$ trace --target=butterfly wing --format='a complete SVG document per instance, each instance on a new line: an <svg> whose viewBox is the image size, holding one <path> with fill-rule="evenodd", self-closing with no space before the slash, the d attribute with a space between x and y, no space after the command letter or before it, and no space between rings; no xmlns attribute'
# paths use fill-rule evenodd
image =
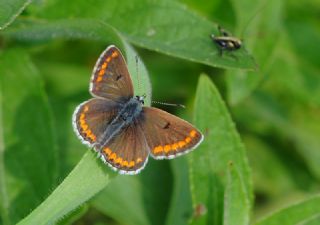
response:
<svg viewBox="0 0 320 225"><path fill-rule="evenodd" d="M100 139L106 129L106 128L111 121L118 113L122 105L109 99L103 99L93 98L79 105L74 112L73 117L73 127L77 135L82 142L86 144L90 147L93 147L96 142Z"/></svg>
<svg viewBox="0 0 320 225"><path fill-rule="evenodd" d="M139 119L135 119L131 124L124 128L113 138L104 145L101 149L101 156L102 160L115 170L119 170L120 173L125 174L131 174L131 175L139 173L143 169L147 162L149 153L149 148L146 141L143 130L141 128Z"/></svg>
<svg viewBox="0 0 320 225"><path fill-rule="evenodd" d="M197 147L203 140L203 136L199 130L198 130L192 125L186 121L179 118L162 110L156 108L150 107L143 107L142 115L144 119L142 123L142 127L152 156L156 159L163 159L165 158L170 159L180 155L184 154Z"/></svg>
<svg viewBox="0 0 320 225"><path fill-rule="evenodd" d="M93 72L90 83L90 91L92 95L96 97L100 97L113 100L119 102L123 102L127 101L131 97L133 97L133 85L124 58L119 49L112 45L111 45L102 53L97 61L95 66Z"/></svg>

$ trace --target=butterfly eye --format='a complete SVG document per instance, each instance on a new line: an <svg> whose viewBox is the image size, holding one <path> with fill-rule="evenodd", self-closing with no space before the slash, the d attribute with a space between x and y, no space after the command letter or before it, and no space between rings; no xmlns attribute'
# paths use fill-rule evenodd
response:
<svg viewBox="0 0 320 225"><path fill-rule="evenodd" d="M145 95L141 96L135 96L135 97L140 103L144 104L144 101Z"/></svg>

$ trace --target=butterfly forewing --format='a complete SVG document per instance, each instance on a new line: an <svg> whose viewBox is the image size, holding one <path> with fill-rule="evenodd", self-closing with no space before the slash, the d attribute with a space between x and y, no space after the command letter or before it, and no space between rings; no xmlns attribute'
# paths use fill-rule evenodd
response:
<svg viewBox="0 0 320 225"><path fill-rule="evenodd" d="M110 122L118 113L120 109L121 105L118 103L110 100L93 98L79 105L75 111L73 117L73 126L75 131L80 139L86 144L91 147L95 146L94 145L104 132Z"/></svg>
<svg viewBox="0 0 320 225"><path fill-rule="evenodd" d="M100 56L94 68L91 80L90 87L90 91L94 97L95 96L110 99L119 102L124 102L133 96L133 85L124 58L119 49L114 46L109 46Z"/></svg>
<svg viewBox="0 0 320 225"><path fill-rule="evenodd" d="M138 120L136 120L126 127L118 134L103 146L101 150L102 158L109 165L114 169L119 171L124 174L134 174L138 173L142 169L143 169L147 161L149 153L149 148L146 141L143 131Z"/></svg>
<svg viewBox="0 0 320 225"><path fill-rule="evenodd" d="M156 108L150 107L144 107L142 114L143 120L142 125L149 148L152 156L157 159L161 159L166 158L170 159L185 153L193 149L200 144L203 139L203 135L196 128L186 121L179 118L162 110Z"/></svg>

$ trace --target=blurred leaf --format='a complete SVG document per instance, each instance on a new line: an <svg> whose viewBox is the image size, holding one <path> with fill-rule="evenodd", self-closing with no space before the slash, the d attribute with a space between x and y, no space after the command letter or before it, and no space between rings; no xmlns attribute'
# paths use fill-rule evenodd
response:
<svg viewBox="0 0 320 225"><path fill-rule="evenodd" d="M232 161L234 166L234 170L238 171L240 181L244 191L242 198L245 210L241 216L243 218L247 218L251 207L252 197L252 192L250 171L245 153L244 147L236 130L224 103L220 96L218 91L208 77L202 75L198 85L195 103L195 123L204 133L205 137L204 141L194 153L190 155L190 164L191 190L194 209L202 205L208 211L202 215L198 216L193 219L193 224L221 224L223 212L223 198L225 186L227 182L226 171L229 162Z"/></svg>
<svg viewBox="0 0 320 225"><path fill-rule="evenodd" d="M0 151L0 214L5 225L10 224L14 224L28 213L40 203L48 194L49 190L56 185L58 173L57 159L57 152L53 129L52 120L46 94L44 93L43 84L36 69L27 54L23 50L15 49L1 52L0 59Z"/></svg>
<svg viewBox="0 0 320 225"><path fill-rule="evenodd" d="M16 22L16 25L9 28L3 33L4 36L21 41L32 43L46 42L50 40L59 39L63 38L66 39L85 39L103 42L107 42L114 41L118 45L123 44L119 40L119 35L113 28L108 25L97 20L87 19L63 19L49 22L40 20L35 20L21 19Z"/></svg>
<svg viewBox="0 0 320 225"><path fill-rule="evenodd" d="M263 219L255 224L258 225L291 225L295 224L297 225L304 224L308 224L307 221L311 222L311 220L319 218L320 214L320 198L319 196L315 196L305 201L292 205L277 212L272 214L264 219Z"/></svg>
<svg viewBox="0 0 320 225"><path fill-rule="evenodd" d="M182 157L171 161L174 179L173 180L173 190L168 216L167 214L166 225L181 225L188 224L189 219L192 215L192 203L190 189L188 168L188 164L186 158Z"/></svg>
<svg viewBox="0 0 320 225"><path fill-rule="evenodd" d="M14 20L26 7L32 0L0 0L0 30L4 29L5 28L11 24Z"/></svg>
<svg viewBox="0 0 320 225"><path fill-rule="evenodd" d="M282 2L277 0L267 1L262 0L255 3L249 0L245 2L233 1L235 5L238 19L238 34L241 30L249 33L244 41L244 48L253 49L253 54L257 60L259 67L257 71L253 71L231 70L227 72L228 101L232 104L237 104L242 101L251 94L251 92L255 90L265 77L273 61L273 54L277 44L281 28Z"/></svg>
<svg viewBox="0 0 320 225"><path fill-rule="evenodd" d="M94 198L92 202L94 206L100 211L109 216L113 218L122 224L126 224L128 225L132 224L137 225L147 225L151 224L147 217L143 200L142 195L142 185L139 181L136 176L118 176L113 182L98 195Z"/></svg>
<svg viewBox="0 0 320 225"><path fill-rule="evenodd" d="M165 224L166 217L169 209L172 192L173 181L172 174L170 168L170 162L167 160L153 160L151 157L146 168L139 176L142 187L142 197L144 202L145 208L145 212L148 217L151 224L154 225L161 225Z"/></svg>
<svg viewBox="0 0 320 225"><path fill-rule="evenodd" d="M213 1L201 0L197 1L189 0L178 0L184 4L188 5L191 8L196 10L201 14L205 14L205 18L206 17L210 19L217 19L220 17L216 15L219 13L219 8L221 12L222 10L220 9L225 8L229 8L227 7L222 7L221 3L229 6L230 2L228 1L217 0ZM226 21L228 17L228 19L234 19L232 14L234 13L232 8L231 6L229 10L224 10L220 13L226 15L225 17Z"/></svg>
<svg viewBox="0 0 320 225"><path fill-rule="evenodd" d="M320 70L318 68L312 67L310 63L306 64L302 56L295 54L291 45L289 36L286 34L279 39L279 46L276 52L277 56L270 73L269 79L266 81L264 86L266 87L267 91L274 90L273 95L279 95L285 91L287 96L291 96L290 98L305 104L316 106L320 106L320 80L318 74ZM294 105L294 102L287 101L283 103L289 106Z"/></svg>
<svg viewBox="0 0 320 225"><path fill-rule="evenodd" d="M96 1L80 0L75 2L70 1L59 0L46 5L46 7L37 9L38 17L49 19L57 19L66 17L97 18L101 19L114 27L131 42L141 47L192 61L203 63L211 66L227 68L234 68L253 69L255 65L254 61L248 53L242 49L236 52L237 60L232 57L221 57L217 47L212 41L209 36L213 33L217 34L217 26L211 22L190 10L186 6L174 1L166 0L155 1L151 0L146 0L120 1L115 0L103 1L102 0Z"/></svg>
<svg viewBox="0 0 320 225"><path fill-rule="evenodd" d="M225 190L224 201L224 214L223 219L224 217L223 225L233 225L235 224L240 225L245 225L249 224L250 210L251 210L250 206L250 202L247 195L245 187L244 187L241 175L233 165L234 164L230 160L227 172L227 182Z"/></svg>
<svg viewBox="0 0 320 225"><path fill-rule="evenodd" d="M111 177L108 173L109 171L103 163L92 151L88 151L74 169L52 193L46 200L26 217L18 223L19 225L48 224L55 224L58 220L72 211L103 189L109 182Z"/></svg>
<svg viewBox="0 0 320 225"><path fill-rule="evenodd" d="M254 136L250 136L246 135L243 139L247 148L248 156L251 168L252 168L252 175L256 194L264 194L268 196L268 198L279 198L285 195L290 190L297 188L294 182L295 171L290 170L277 154L278 153L277 149L271 148L275 146L268 146L271 144L266 141L263 141L261 137ZM259 201L258 196L254 200Z"/></svg>
<svg viewBox="0 0 320 225"><path fill-rule="evenodd" d="M299 160L307 162L306 165L315 177L320 178L320 170L319 166L320 154L319 150L320 146L320 141L319 137L320 131L320 127L319 109L308 108L307 106L300 108L295 108L293 103L288 104L287 99L282 98L280 102L276 96L272 96L261 92L254 95L243 104L237 108L238 113L245 113L246 115L248 127L256 124L263 125L266 127L276 128L278 132L282 133L294 143L295 150L294 154L297 150L299 154ZM292 160L293 156L292 147L289 149L280 149L286 156ZM299 170L295 171L296 177L299 172L303 173L307 171ZM278 89L274 84L273 89L274 90ZM291 99L293 95L289 95L289 99ZM294 166L290 169L293 170Z"/></svg>
<svg viewBox="0 0 320 225"><path fill-rule="evenodd" d="M119 176L116 181L112 183L99 195L93 200L93 205L100 211L106 215L111 217L117 221L124 224L146 224L159 225L164 224L171 194L171 179L169 168L163 165L168 165L168 161L157 161L150 159L145 170L144 170L138 175L133 177L123 176ZM126 216L124 219L123 212L126 211Z"/></svg>
<svg viewBox="0 0 320 225"><path fill-rule="evenodd" d="M286 6L286 21L285 19L286 30L288 34L289 42L292 44L297 56L299 56L301 61L305 61L314 65L314 66L318 66L318 59L319 51L317 51L319 45L320 35L320 29L318 29L318 20L317 20L320 7L319 1L313 0L308 0L304 2L304 7L302 7L294 1L287 2ZM299 32L295 31L299 30Z"/></svg>
<svg viewBox="0 0 320 225"><path fill-rule="evenodd" d="M317 215L300 223L299 225L318 225L320 220L320 214L317 214Z"/></svg>

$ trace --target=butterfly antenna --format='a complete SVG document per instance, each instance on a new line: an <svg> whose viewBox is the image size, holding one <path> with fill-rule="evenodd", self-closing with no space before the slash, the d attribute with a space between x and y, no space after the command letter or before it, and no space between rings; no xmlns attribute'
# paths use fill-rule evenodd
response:
<svg viewBox="0 0 320 225"><path fill-rule="evenodd" d="M181 104L168 103L155 101L152 101L152 103L154 103L162 105L175 106L183 108L186 108L185 105Z"/></svg>
<svg viewBox="0 0 320 225"><path fill-rule="evenodd" d="M138 55L135 56L136 66L136 72L137 76L138 88L138 93L142 92L141 91L140 77L138 67L138 59L139 61Z"/></svg>

